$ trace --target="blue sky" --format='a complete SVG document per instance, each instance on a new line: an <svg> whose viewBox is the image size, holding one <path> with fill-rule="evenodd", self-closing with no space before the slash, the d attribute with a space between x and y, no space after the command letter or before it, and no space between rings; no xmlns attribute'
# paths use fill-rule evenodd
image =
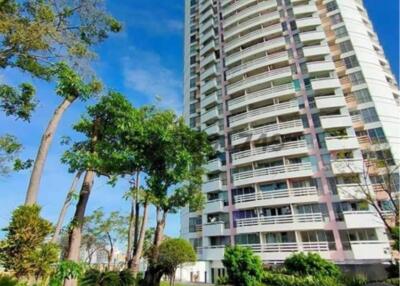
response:
<svg viewBox="0 0 400 286"><path fill-rule="evenodd" d="M161 105L182 112L183 32L183 0L121 0L119 1L108 1L109 9L124 25L124 32L112 37L98 48L99 58L94 64L95 70L109 88L123 92L136 106L148 103L155 103L156 96L163 98ZM76 103L66 114L61 123L49 155L42 181L39 202L43 207L43 215L50 220L55 220L72 179L65 166L60 163L60 157L65 148L58 143L63 135L75 136L70 128L84 110L84 103ZM0 114L0 134L9 133L16 135L25 146L23 157L34 158L41 135L54 109L61 99L54 94L52 86L35 80L31 81L37 86L40 103L30 123L17 122ZM399 32L398 27L399 9L397 0L365 0L368 11L395 74L399 79ZM24 171L0 179L0 228L6 226L12 210L23 202L30 172ZM107 212L117 210L128 213L129 204L121 198L127 187L126 182L122 181L114 188L110 187L102 179L97 179L89 202L88 213L102 205ZM11 70L2 70L0 74L0 82L16 84L27 77ZM168 235L175 236L179 234L179 215L169 215L166 231ZM154 212L152 212L150 224L154 224Z"/></svg>

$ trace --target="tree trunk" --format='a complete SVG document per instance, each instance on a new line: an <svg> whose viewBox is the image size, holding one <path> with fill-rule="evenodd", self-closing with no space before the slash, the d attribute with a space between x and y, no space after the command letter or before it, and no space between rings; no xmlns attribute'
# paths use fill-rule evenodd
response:
<svg viewBox="0 0 400 286"><path fill-rule="evenodd" d="M73 219L72 227L70 231L69 238L69 245L67 253L67 260L78 262L79 258L81 244L82 234L82 228L84 221L85 212L89 197L93 184L95 172L91 170L88 170L85 175L83 183L81 189L75 213ZM78 282L74 279L69 279L64 281L64 286L76 286Z"/></svg>
<svg viewBox="0 0 400 286"><path fill-rule="evenodd" d="M110 249L108 253L107 270L111 270L111 265L114 252L114 250L112 238L109 232L107 232L107 236L110 244Z"/></svg>
<svg viewBox="0 0 400 286"><path fill-rule="evenodd" d="M135 229L138 230L139 230L139 215L140 209L139 196L139 192L140 182L139 184L140 176L140 172L138 171L136 172L135 189L135 215L136 213L135 220ZM134 241L134 248L135 252L138 245L138 241L139 233L137 232L135 232Z"/></svg>
<svg viewBox="0 0 400 286"><path fill-rule="evenodd" d="M134 210L134 203L132 199L131 204L131 208L129 220L128 234L127 241L126 263L128 268L129 268L132 261L132 245L133 247L132 239L134 236L136 231L137 231L134 226L134 219L135 215Z"/></svg>
<svg viewBox="0 0 400 286"><path fill-rule="evenodd" d="M140 229L137 247L134 251L132 259L131 267L130 268L134 275L136 276L136 275L139 271L140 258L141 258L143 251L145 236L147 222L148 216L148 204L149 203L145 202L143 208L143 212L142 223Z"/></svg>
<svg viewBox="0 0 400 286"><path fill-rule="evenodd" d="M82 173L78 171L75 175L70 188L68 192L61 210L57 221L54 234L51 240L52 243L56 243L59 239L63 223L64 223L65 216L70 205L72 200L72 196L76 189L76 187L80 179Z"/></svg>
<svg viewBox="0 0 400 286"><path fill-rule="evenodd" d="M36 158L35 159L29 183L25 201L25 205L32 205L36 203L38 195L41 177L50 146L52 142L55 132L62 117L67 108L73 103L76 98L65 98L61 104L57 107L42 137L41 141Z"/></svg>

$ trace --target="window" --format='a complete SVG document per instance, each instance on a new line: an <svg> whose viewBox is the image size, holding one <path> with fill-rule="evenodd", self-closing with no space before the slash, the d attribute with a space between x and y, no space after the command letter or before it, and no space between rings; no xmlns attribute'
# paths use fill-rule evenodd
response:
<svg viewBox="0 0 400 286"><path fill-rule="evenodd" d="M336 1L332 1L328 3L327 2L326 7L327 11L330 12L336 10L338 7Z"/></svg>
<svg viewBox="0 0 400 286"><path fill-rule="evenodd" d="M196 56L192 56L191 58L190 56L190 65L192 65L196 63Z"/></svg>
<svg viewBox="0 0 400 286"><path fill-rule="evenodd" d="M382 128L373 128L375 129L371 129L367 130L368 136L373 144L378 144L387 143L387 141Z"/></svg>
<svg viewBox="0 0 400 286"><path fill-rule="evenodd" d="M190 112L191 114L196 113L196 103L194 103L190 105Z"/></svg>
<svg viewBox="0 0 400 286"><path fill-rule="evenodd" d="M378 116L374 107L369 107L371 108L368 108L360 110L361 115L365 123L375 122L379 120Z"/></svg>
<svg viewBox="0 0 400 286"><path fill-rule="evenodd" d="M340 14L338 14L340 13L336 14L330 17L332 25L338 24L343 22L343 20Z"/></svg>
<svg viewBox="0 0 400 286"><path fill-rule="evenodd" d="M192 128L196 127L196 118L190 118L190 128Z"/></svg>
<svg viewBox="0 0 400 286"><path fill-rule="evenodd" d="M354 55L347 57L343 59L345 64L346 68L349 69L359 66L358 60L357 59L355 55Z"/></svg>
<svg viewBox="0 0 400 286"><path fill-rule="evenodd" d="M197 216L199 217L195 217L189 218L189 232L195 232L199 230L199 225L200 227L202 223L202 219L201 216Z"/></svg>
<svg viewBox="0 0 400 286"><path fill-rule="evenodd" d="M345 26L341 26L343 27L340 27L334 30L336 37L339 38L347 36L348 34L346 29Z"/></svg>
<svg viewBox="0 0 400 286"><path fill-rule="evenodd" d="M259 244L260 242L260 237L258 233L252 233L248 234L240 234L235 236L235 244Z"/></svg>
<svg viewBox="0 0 400 286"><path fill-rule="evenodd" d="M345 52L353 51L353 47L351 42L350 40L346 40L346 41L339 43L339 46L342 53L347 53Z"/></svg>
<svg viewBox="0 0 400 286"><path fill-rule="evenodd" d="M191 80L190 78L190 88L192 88L196 87L196 78L192 78Z"/></svg>
<svg viewBox="0 0 400 286"><path fill-rule="evenodd" d="M354 97L355 96L357 103L362 103L371 102L372 100L369 92L368 89L363 89L361 90L360 90L353 92Z"/></svg>
<svg viewBox="0 0 400 286"><path fill-rule="evenodd" d="M361 71L357 71L359 72L355 72L348 75L349 78L352 84L355 85L365 83L365 80L363 74L362 75Z"/></svg>

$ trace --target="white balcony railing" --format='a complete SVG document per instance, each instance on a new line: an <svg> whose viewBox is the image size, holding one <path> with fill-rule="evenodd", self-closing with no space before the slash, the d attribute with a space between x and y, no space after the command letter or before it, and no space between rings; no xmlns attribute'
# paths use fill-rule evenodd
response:
<svg viewBox="0 0 400 286"><path fill-rule="evenodd" d="M264 192L258 192L250 194L236 195L234 198L236 203L241 203L253 201L257 201L274 199L281 198L295 197L306 196L311 196L318 195L318 191L317 191L316 187L303 187L301 188L297 188L277 190Z"/></svg>
<svg viewBox="0 0 400 286"><path fill-rule="evenodd" d="M324 221L322 213L311 213L307 214L283 215L273 216L269 216L249 218L239 219L236 220L236 224L237 228L242 227L262 225L281 224L304 223L322 222Z"/></svg>
<svg viewBox="0 0 400 286"><path fill-rule="evenodd" d="M277 166L247 171L241 172L234 174L233 173L233 177L234 181L249 179L257 177L269 176L278 174L295 172L306 171L311 171L312 167L310 163L301 163L297 164L293 164Z"/></svg>

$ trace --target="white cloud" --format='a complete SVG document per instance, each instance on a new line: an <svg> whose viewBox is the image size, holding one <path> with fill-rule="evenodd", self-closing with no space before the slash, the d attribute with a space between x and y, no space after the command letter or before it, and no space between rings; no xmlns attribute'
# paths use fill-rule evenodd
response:
<svg viewBox="0 0 400 286"><path fill-rule="evenodd" d="M124 70L123 71L125 87L132 90L137 91L147 96L149 101L157 104L164 108L170 108L181 114L182 110L182 83L181 76L171 69L165 66L164 65L160 56L156 53L150 51L146 51L135 48L132 48L130 52L130 56L123 59ZM158 102L157 98L161 98L161 102Z"/></svg>

